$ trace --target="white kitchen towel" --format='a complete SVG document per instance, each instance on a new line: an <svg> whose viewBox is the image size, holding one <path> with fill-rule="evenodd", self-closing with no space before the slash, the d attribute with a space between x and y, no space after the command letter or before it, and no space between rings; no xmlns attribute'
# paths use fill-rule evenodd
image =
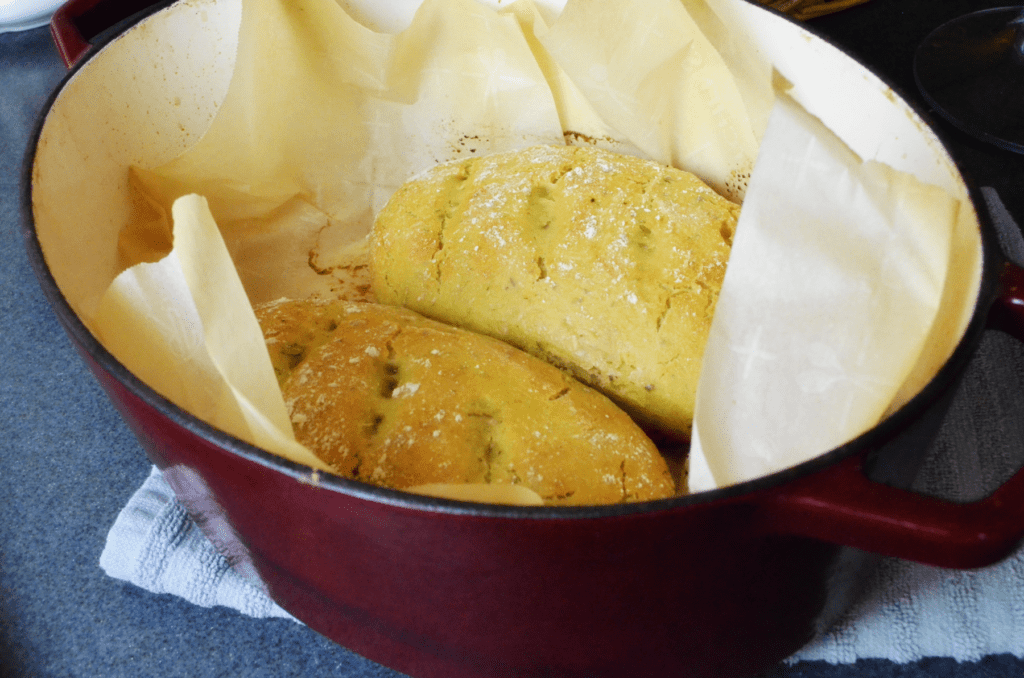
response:
<svg viewBox="0 0 1024 678"><path fill-rule="evenodd" d="M959 661L977 661L988 655L1001 654L1024 656L1024 553L1019 551L1008 559L993 567L972 571L947 570L894 559L886 559L873 574L868 593L834 626L802 649L787 661L822 660L835 664L855 663L858 659L881 658L903 663L930 657L951 657Z"/></svg>
<svg viewBox="0 0 1024 678"><path fill-rule="evenodd" d="M951 657L959 661L973 661L987 655L1008 653L1024 658L1024 549L995 566L971 571L950 570L886 558L874 571L863 595L833 627L788 660L817 660L843 665L872 657L907 663L926 657ZM132 497L110 531L100 562L107 574L156 593L170 593L202 606L222 605L255 617L293 618L229 565L191 520L156 467ZM931 456L915 486L916 491L956 501L973 501L985 496L1024 463L1024 400L1020 386L1024 381L1024 349L1017 341L998 335L985 340L956 400ZM1024 239L994 191L983 189L983 194L1000 231L1003 246L1010 257L1024 264Z"/></svg>
<svg viewBox="0 0 1024 678"><path fill-rule="evenodd" d="M227 558L220 554L188 515L159 470L154 465L149 476L121 511L109 533L99 563L109 576L126 581L154 593L170 593L202 607L225 606L257 618L276 617L295 619L256 586L230 567Z"/></svg>

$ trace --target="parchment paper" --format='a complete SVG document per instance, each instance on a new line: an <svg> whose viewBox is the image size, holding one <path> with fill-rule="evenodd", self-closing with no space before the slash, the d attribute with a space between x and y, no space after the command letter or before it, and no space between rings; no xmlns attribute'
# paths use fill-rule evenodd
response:
<svg viewBox="0 0 1024 678"><path fill-rule="evenodd" d="M958 203L946 192L876 162L863 162L816 119L783 94L775 107L739 220L728 269L714 317L699 384L690 457L689 490L698 491L728 485L789 467L840 445L877 423L904 385L919 360L937 313L945 284ZM827 200L806 200L807 195L827 196Z"/></svg>
<svg viewBox="0 0 1024 678"><path fill-rule="evenodd" d="M173 402L235 436L296 461L327 471L329 467L295 440L257 320L203 197L188 195L173 203L174 251L156 263L140 263L119 275L102 298L96 320L101 342L140 378Z"/></svg>
<svg viewBox="0 0 1024 678"><path fill-rule="evenodd" d="M404 17L379 17L372 3L345 2L352 16L333 0L245 0L237 64L226 99L201 142L165 167L133 169L132 181L139 194L136 213L121 235L120 251L126 271L112 286L97 322L113 353L155 388L207 421L289 458L318 467L307 451L296 449L275 388L264 398L249 389L267 388L261 341L238 295L219 293L235 273L251 304L282 297L345 293L345 273L361 255L358 244L387 198L407 178L440 161L545 143L592 143L692 170L729 198L743 199L773 101L772 74L701 0L570 0L564 8L522 0L494 7L471 0L425 0L405 30L393 34L375 31L383 23L403 25ZM816 215L835 215L849 197L870 205L874 197L818 191L855 173L860 160L840 153L838 164L811 167L824 175L812 193L787 181L772 186ZM215 221L235 266L198 282L188 276L219 262L188 247L180 229L209 227ZM796 242L785 255L793 268L831 256L827 237ZM902 215L880 207L848 227L882 232L903 225ZM859 312L872 304L844 304L850 284L814 285L815 298L827 292L837 295L825 306ZM850 271L834 265L831 271L860 282L879 273L877 261L852 257ZM744 204L742 229L754 232L773 219L755 201ZM116 337L127 328L163 347L152 352L136 350ZM886 184L890 175L880 168L871 176L887 186L886 199L902 205L904 184ZM762 278L751 281L742 258L729 268L738 285L772 286ZM233 341L220 344L217 317L235 318ZM924 289L943 277L926 264ZM872 323L870 315L846 320L852 326ZM888 396L879 395L874 409L885 410ZM170 375L167 365L189 364ZM761 147L759 166L771 148Z"/></svg>

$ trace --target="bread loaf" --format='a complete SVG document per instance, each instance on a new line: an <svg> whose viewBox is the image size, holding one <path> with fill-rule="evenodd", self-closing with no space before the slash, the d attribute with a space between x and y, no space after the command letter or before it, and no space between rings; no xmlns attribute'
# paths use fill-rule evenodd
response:
<svg viewBox="0 0 1024 678"><path fill-rule="evenodd" d="M725 270L739 209L693 175L676 169L590 147L542 146L437 166L400 187L377 217L371 237L372 286L379 302L412 308L424 315L502 339L566 370L612 397L639 421L684 438L689 436L702 355Z"/></svg>
<svg viewBox="0 0 1024 678"><path fill-rule="evenodd" d="M650 439L610 400L554 367L500 341L435 322L405 309L365 303L300 301L278 301L256 309L298 440L344 476L395 489L442 483L520 484L539 494L546 504L601 504L669 497L675 488L665 462Z"/></svg>

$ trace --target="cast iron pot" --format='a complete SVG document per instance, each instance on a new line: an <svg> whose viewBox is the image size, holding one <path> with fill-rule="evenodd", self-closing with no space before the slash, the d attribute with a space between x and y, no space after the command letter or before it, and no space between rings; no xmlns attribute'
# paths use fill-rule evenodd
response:
<svg viewBox="0 0 1024 678"><path fill-rule="evenodd" d="M742 0L727 4L732 20L756 27L766 59L803 59L814 91L829 99L854 96L869 122L849 121L872 144L947 172L966 201L974 229L965 245L979 263L970 286L969 319L948 360L922 391L892 416L857 438L792 469L721 490L647 503L583 508L503 507L420 497L314 472L233 438L174 406L132 375L94 337L80 316L90 303L89 281L111 263L75 256L85 238L116 238L129 164L158 165L182 150L209 119L227 86L239 15L238 0L192 0L144 11L90 44L85 40L146 4L75 0L53 17L55 40L72 69L47 106L27 155L24 186L24 232L28 253L44 291L73 343L176 493L220 550L291 613L320 633L382 664L421 678L657 676L728 677L753 675L795 652L846 608L875 553L955 568L983 567L1008 555L1024 534L1024 472L1018 472L991 496L974 504L952 504L907 492L985 328L998 327L1024 340L1024 272L1003 260L975 189L963 181L945 150L909 105L860 65L790 20Z"/></svg>

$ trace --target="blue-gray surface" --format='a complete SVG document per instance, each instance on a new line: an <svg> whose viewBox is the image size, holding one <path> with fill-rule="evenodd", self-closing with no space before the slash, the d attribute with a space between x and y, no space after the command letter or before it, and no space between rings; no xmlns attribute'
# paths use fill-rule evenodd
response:
<svg viewBox="0 0 1024 678"><path fill-rule="evenodd" d="M148 473L150 463L70 346L36 283L24 252L19 229L19 176L22 154L38 112L64 72L45 28L0 36L0 291L0 344L8 353L0 363L0 574L0 676L136 677L141 676L395 676L400 675L350 653L302 626L283 620L253 620L226 609L202 609L166 595L154 595L106 577L97 564L107 531L121 507ZM947 659L928 659L904 666L877 659L836 667L814 662L776 668L768 675L807 678L1004 677L1024 675L1024 662L1006 655L963 664ZM1024 364L1021 346L998 335L986 339L959 400L1000 398L999 390L1020 389L1020 380L999 378L1006 361ZM1010 426L1019 437L1024 415L1019 411ZM949 427L972 425L955 411Z"/></svg>

